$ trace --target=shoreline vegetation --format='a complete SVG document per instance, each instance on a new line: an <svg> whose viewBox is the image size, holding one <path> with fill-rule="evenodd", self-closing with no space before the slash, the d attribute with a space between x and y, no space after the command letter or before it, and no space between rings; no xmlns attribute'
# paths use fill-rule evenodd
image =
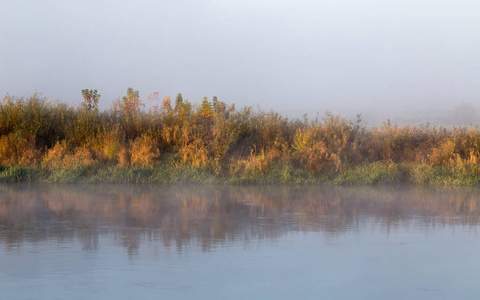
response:
<svg viewBox="0 0 480 300"><path fill-rule="evenodd" d="M215 98L210 101L205 97L200 105L194 105L178 94L174 102L167 95L162 101L156 92L147 97L152 107L146 110L137 90L129 88L125 97L115 101L110 109L103 111L98 110L99 95L96 90L82 90L83 102L78 108L59 102L53 102L37 94L27 97L7 96L0 100L0 182L97 182L266 184L292 183L297 184L380 184L402 183L425 184L480 185L480 132L477 126L448 128L426 125L416 126L399 126L387 121L381 126L369 128L362 124L359 115L357 120L351 121L327 112L322 118L290 120L273 111L266 112L248 107L238 109Z"/></svg>

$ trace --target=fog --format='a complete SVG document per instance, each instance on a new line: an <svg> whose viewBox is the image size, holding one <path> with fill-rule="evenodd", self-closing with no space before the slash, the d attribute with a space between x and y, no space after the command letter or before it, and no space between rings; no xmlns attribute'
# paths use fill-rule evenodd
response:
<svg viewBox="0 0 480 300"><path fill-rule="evenodd" d="M100 103L101 108L108 108L115 98L125 95L128 86L138 90L142 98L156 90L162 96L180 93L188 100L199 103L203 96L217 96L220 100L240 106L251 105L297 117L305 113L313 116L326 110L347 115L363 113L365 118L419 115L419 119L430 117L430 113L453 110L456 105L468 103L476 107L480 98L480 2L461 0L394 0L388 1L366 0L302 0L292 1L276 0L146 1L94 1L2 0L0 7L0 95L28 95L38 91L48 98L77 104L81 102L81 88L97 89L102 96Z"/></svg>

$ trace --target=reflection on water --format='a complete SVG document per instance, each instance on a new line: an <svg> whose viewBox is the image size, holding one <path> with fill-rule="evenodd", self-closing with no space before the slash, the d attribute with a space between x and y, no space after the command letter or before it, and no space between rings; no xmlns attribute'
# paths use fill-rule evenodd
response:
<svg viewBox="0 0 480 300"><path fill-rule="evenodd" d="M421 187L309 187L275 186L253 187L197 186L99 185L82 186L66 185L22 185L0 185L0 242L8 249L20 249L24 242L35 243L50 239L69 241L75 238L81 241L84 250L95 250L98 246L99 235L113 235L116 243L127 248L129 254L134 254L144 239L159 241L167 248L175 247L179 252L193 243L199 244L204 252L218 244L241 241L247 245L251 239L275 239L290 232L307 231L321 231L334 235L372 225L380 226L387 232L400 226L432 228L449 225L477 226L479 219L479 189L445 190Z"/></svg>
<svg viewBox="0 0 480 300"><path fill-rule="evenodd" d="M282 272L269 273L279 263L289 270L301 267L301 274L307 272L312 261L319 260L320 254L314 253L308 258L308 250L314 248L336 263L329 268L337 268L359 254L349 253L352 248L365 254L359 256L357 269L370 270L377 262L360 261L376 250L379 254L374 257L384 257L386 251L393 251L389 242L395 241L395 250L405 244L403 237L407 234L421 246L423 238L417 235L461 228L460 235L475 238L480 214L479 189L449 189L403 186L371 187L334 187L256 186L250 187L207 186L130 185L0 185L0 262L16 258L34 259L31 253L46 251L42 256L51 259L50 249L62 257L63 253L79 251L88 255L73 269L86 262L104 262L106 258L101 259L102 249L120 262L149 260L160 256L163 262L169 254L176 267L163 268L171 274L158 280L163 283L176 272L183 275L192 271L179 272L180 266L189 260L177 260L184 254L201 253L210 255L200 257L218 270L232 262L221 255L231 254L233 259L244 256L247 262L258 266L276 253L278 260L254 272L265 279L280 276ZM379 274L392 274L393 268L401 268L405 262L387 260L391 270L384 269L384 260L378 270ZM436 290L448 279L439 279L431 285L414 287L415 292ZM202 288L189 283L170 282L170 285L198 292ZM168 296L190 297L163 285L161 289ZM449 246L443 235L439 235L435 245L429 245L434 249ZM349 296L345 294L334 294L341 290L330 283L321 289L330 289L330 296ZM410 259L411 253L423 253L423 248L414 248L397 256ZM129 288L133 290L149 288L153 283L142 281ZM312 268L310 276L302 279L302 284L307 284L309 279L316 281L320 275ZM0 273L0 281L12 275L18 266L12 264L8 272ZM103 266L114 274L119 274L117 265ZM292 255L297 265L289 265L283 258ZM20 279L16 278L9 291L15 292ZM448 231L449 238L455 237L459 230ZM148 265L136 270L140 274L147 272ZM477 259L473 272L480 271L480 263ZM67 296L87 294L77 291ZM326 250L323 245L331 245L333 250ZM330 273L325 282L335 277ZM268 252L265 257L260 256L263 250ZM361 282L361 276L351 282ZM379 297L383 294L377 293L369 296ZM305 261L297 260L299 256L305 257ZM149 270L158 276L158 270ZM336 282L340 284L344 279L339 278ZM280 296L297 296L289 293ZM277 283L285 285L280 278ZM406 261L414 265L419 262ZM88 253L96 255L93 259ZM263 285L256 290L262 291ZM249 288L254 288L249 281Z"/></svg>

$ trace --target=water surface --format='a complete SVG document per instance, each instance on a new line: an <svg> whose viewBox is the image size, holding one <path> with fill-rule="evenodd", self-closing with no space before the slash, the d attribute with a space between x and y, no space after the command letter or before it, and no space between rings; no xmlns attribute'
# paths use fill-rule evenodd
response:
<svg viewBox="0 0 480 300"><path fill-rule="evenodd" d="M276 186L237 187L221 186L113 185L19 185L0 185L0 299L192 299L310 298L373 299L478 298L480 294L480 240L478 234L480 216L479 189L450 189L404 186L372 187L310 187Z"/></svg>

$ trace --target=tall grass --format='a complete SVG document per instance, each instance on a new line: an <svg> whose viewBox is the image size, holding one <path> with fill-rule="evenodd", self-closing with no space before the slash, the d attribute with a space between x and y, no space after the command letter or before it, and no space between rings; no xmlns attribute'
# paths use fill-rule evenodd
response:
<svg viewBox="0 0 480 300"><path fill-rule="evenodd" d="M110 109L101 111L88 103L75 107L59 102L53 102L37 94L27 97L4 97L0 104L0 181L33 180L37 179L53 181L121 181L170 182L180 181L253 183L295 182L300 183L329 182L345 184L368 183L386 183L404 181L423 183L479 184L480 134L478 127L460 128L445 128L426 125L414 127L393 125L388 121L378 128L366 128L359 120L351 121L327 112L323 118L314 120L290 120L273 111L267 112L252 107L236 108L214 98L211 102L205 97L200 105L191 104L179 94L173 104L168 96L160 102L157 92L148 98L156 104L146 111L138 92L129 88L125 97L114 103ZM91 102L90 96L84 99Z"/></svg>

